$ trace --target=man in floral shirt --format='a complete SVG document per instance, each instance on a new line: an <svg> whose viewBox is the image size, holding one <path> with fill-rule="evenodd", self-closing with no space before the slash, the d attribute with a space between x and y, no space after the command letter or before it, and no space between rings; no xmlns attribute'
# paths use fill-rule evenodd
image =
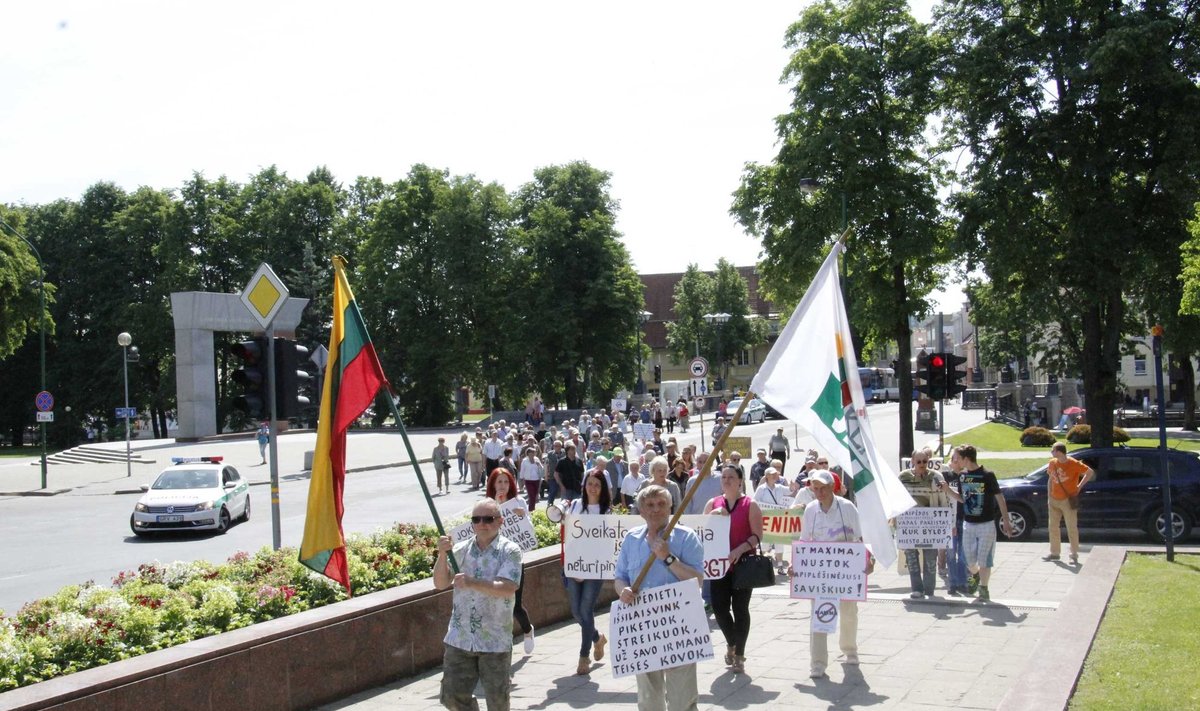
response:
<svg viewBox="0 0 1200 711"><path fill-rule="evenodd" d="M473 692L477 681L482 683L489 711L508 711L510 701L510 676L514 596L521 578L522 554L518 545L499 535L502 520L499 504L489 497L475 505L471 519L475 536L454 546L446 535L438 539L438 554L433 573L435 587L440 590L453 586L453 608L445 643L441 703L453 711L463 711L476 707ZM460 572L454 575L449 566L448 555L452 549Z"/></svg>

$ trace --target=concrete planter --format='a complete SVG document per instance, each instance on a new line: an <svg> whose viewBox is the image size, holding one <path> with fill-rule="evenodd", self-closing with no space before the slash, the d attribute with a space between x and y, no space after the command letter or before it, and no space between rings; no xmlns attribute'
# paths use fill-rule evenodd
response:
<svg viewBox="0 0 1200 711"><path fill-rule="evenodd" d="M99 667L0 694L0 709L73 711L217 709L307 709L440 666L451 603L451 591L435 591L431 580L424 580ZM526 554L524 604L535 627L549 625L572 617L562 582L558 547L552 547ZM615 598L610 584L603 589L602 605Z"/></svg>

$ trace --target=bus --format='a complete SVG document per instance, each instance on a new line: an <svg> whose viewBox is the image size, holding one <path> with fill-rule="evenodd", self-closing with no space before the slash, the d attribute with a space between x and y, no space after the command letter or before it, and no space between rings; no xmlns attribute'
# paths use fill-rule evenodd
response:
<svg viewBox="0 0 1200 711"><path fill-rule="evenodd" d="M900 401L898 380L892 368L874 367L859 367L858 370L860 383L862 387L864 400L870 402L877 402Z"/></svg>

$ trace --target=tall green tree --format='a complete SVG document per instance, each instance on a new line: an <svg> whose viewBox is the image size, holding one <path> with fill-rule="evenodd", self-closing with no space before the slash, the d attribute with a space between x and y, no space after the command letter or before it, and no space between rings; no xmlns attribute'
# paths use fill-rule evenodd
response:
<svg viewBox="0 0 1200 711"><path fill-rule="evenodd" d="M418 164L375 205L366 243L361 247L358 269L363 277L356 288L386 372L399 396L406 420L423 425L442 425L453 416L452 392L458 384L481 381L480 356L486 345L510 336L515 323L502 320L504 292L496 288L512 283L501 266L512 260L499 253L508 248L503 238L508 216L504 190L469 177L452 177L445 171Z"/></svg>
<svg viewBox="0 0 1200 711"><path fill-rule="evenodd" d="M703 316L712 313L714 284L712 276L701 270L698 265L691 263L675 286L673 310L676 318L667 324L667 345L676 364L697 354L697 349L711 362L716 363L715 353L708 350L710 332Z"/></svg>
<svg viewBox="0 0 1200 711"><path fill-rule="evenodd" d="M640 326L638 316L643 307L642 286L614 224L617 204L609 193L611 175L581 161L536 169L533 180L520 188L515 197L521 277L514 295L533 314L546 315L546 319L526 319L516 329L529 389L538 392L550 403L565 401L571 407L580 407L587 398L600 404L620 388L632 386L637 376L636 351Z"/></svg>
<svg viewBox="0 0 1200 711"><path fill-rule="evenodd" d="M926 128L937 107L938 48L926 25L916 21L901 0L827 0L809 6L786 33L786 46L793 51L782 80L793 84L792 110L777 119L780 150L772 163L747 165L731 211L746 229L763 240L764 258L759 267L770 295L782 305L797 303L840 230L843 210L852 231L843 261L850 316L859 349L863 341L894 341L902 363L911 361L910 318L928 313L928 295L940 285L951 236L942 218L937 194L940 172ZM912 450L912 417L910 408L900 408L900 451ZM912 392L909 369L900 369L900 392ZM822 186L813 196L804 194L815 178Z"/></svg>
<svg viewBox="0 0 1200 711"><path fill-rule="evenodd" d="M961 178L967 187L954 203L962 217L959 236L993 281L1005 281L1018 274L1023 288L1056 298L1078 316L1078 332L1070 332L1071 317L1062 319L1065 341L1076 343L1095 444L1110 445L1123 336L1130 330L1128 294L1147 287L1137 276L1157 271L1153 263L1173 255L1185 238L1185 224L1197 195L1197 169L1200 150L1195 118L1200 107L1200 37L1193 4L1184 2L1108 2L1044 3L1025 0L964 0L940 5L935 20L950 52L945 79L948 130L968 162Z"/></svg>
<svg viewBox="0 0 1200 711"><path fill-rule="evenodd" d="M713 274L700 271L697 265L691 264L676 286L674 294L675 321L668 324L668 346L676 363L694 356L697 345L722 381L727 380L727 364L736 358L738 350L755 347L766 340L767 325L764 321L751 317L748 298L748 284L731 262L721 257ZM719 313L729 314L729 320L725 324L711 323L704 316Z"/></svg>

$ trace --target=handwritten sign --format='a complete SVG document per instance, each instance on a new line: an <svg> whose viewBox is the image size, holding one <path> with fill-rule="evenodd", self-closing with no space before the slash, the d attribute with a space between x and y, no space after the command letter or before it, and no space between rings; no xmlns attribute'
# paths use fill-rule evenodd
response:
<svg viewBox="0 0 1200 711"><path fill-rule="evenodd" d="M792 547L792 563L795 575L791 580L791 598L825 598L847 600L866 600L867 576L865 571L868 553L864 543L795 541Z"/></svg>
<svg viewBox="0 0 1200 711"><path fill-rule="evenodd" d="M939 549L948 549L952 547L952 540L956 514L953 507L913 507L896 518L897 545L902 549L916 549L920 548Z"/></svg>
<svg viewBox="0 0 1200 711"><path fill-rule="evenodd" d="M598 515L568 515L564 523L564 573L568 578L613 580L616 558L629 531L646 523L640 516ZM727 516L709 515L681 516L679 523L695 531L703 544L705 558L703 566L706 580L722 578L728 570L729 540L729 520Z"/></svg>
<svg viewBox="0 0 1200 711"><path fill-rule="evenodd" d="M644 423L638 422L633 424L633 429L634 437L640 441L646 440L652 442L654 433L654 425L651 423Z"/></svg>
<svg viewBox="0 0 1200 711"><path fill-rule="evenodd" d="M723 450L727 458L730 453L737 451L743 458L751 456L752 450L752 437L731 436L726 439Z"/></svg>
<svg viewBox="0 0 1200 711"><path fill-rule="evenodd" d="M785 505L777 505L759 503L763 518L763 542L789 544L800 536L803 517L803 509L790 509Z"/></svg>
<svg viewBox="0 0 1200 711"><path fill-rule="evenodd" d="M611 663L614 678L618 678L692 664L714 658L713 647L700 589L695 580L687 580L668 585L646 589L640 592L632 605L626 605L619 600L613 601L610 612L608 636L613 645Z"/></svg>
<svg viewBox="0 0 1200 711"><path fill-rule="evenodd" d="M524 551L535 550L538 546L537 539L530 518L527 513L523 515L517 513L526 511L526 505L522 499L512 499L501 505L501 514L503 520L500 531L500 535L515 543ZM474 534L471 523L468 521L451 529L448 534L454 544L470 539Z"/></svg>

